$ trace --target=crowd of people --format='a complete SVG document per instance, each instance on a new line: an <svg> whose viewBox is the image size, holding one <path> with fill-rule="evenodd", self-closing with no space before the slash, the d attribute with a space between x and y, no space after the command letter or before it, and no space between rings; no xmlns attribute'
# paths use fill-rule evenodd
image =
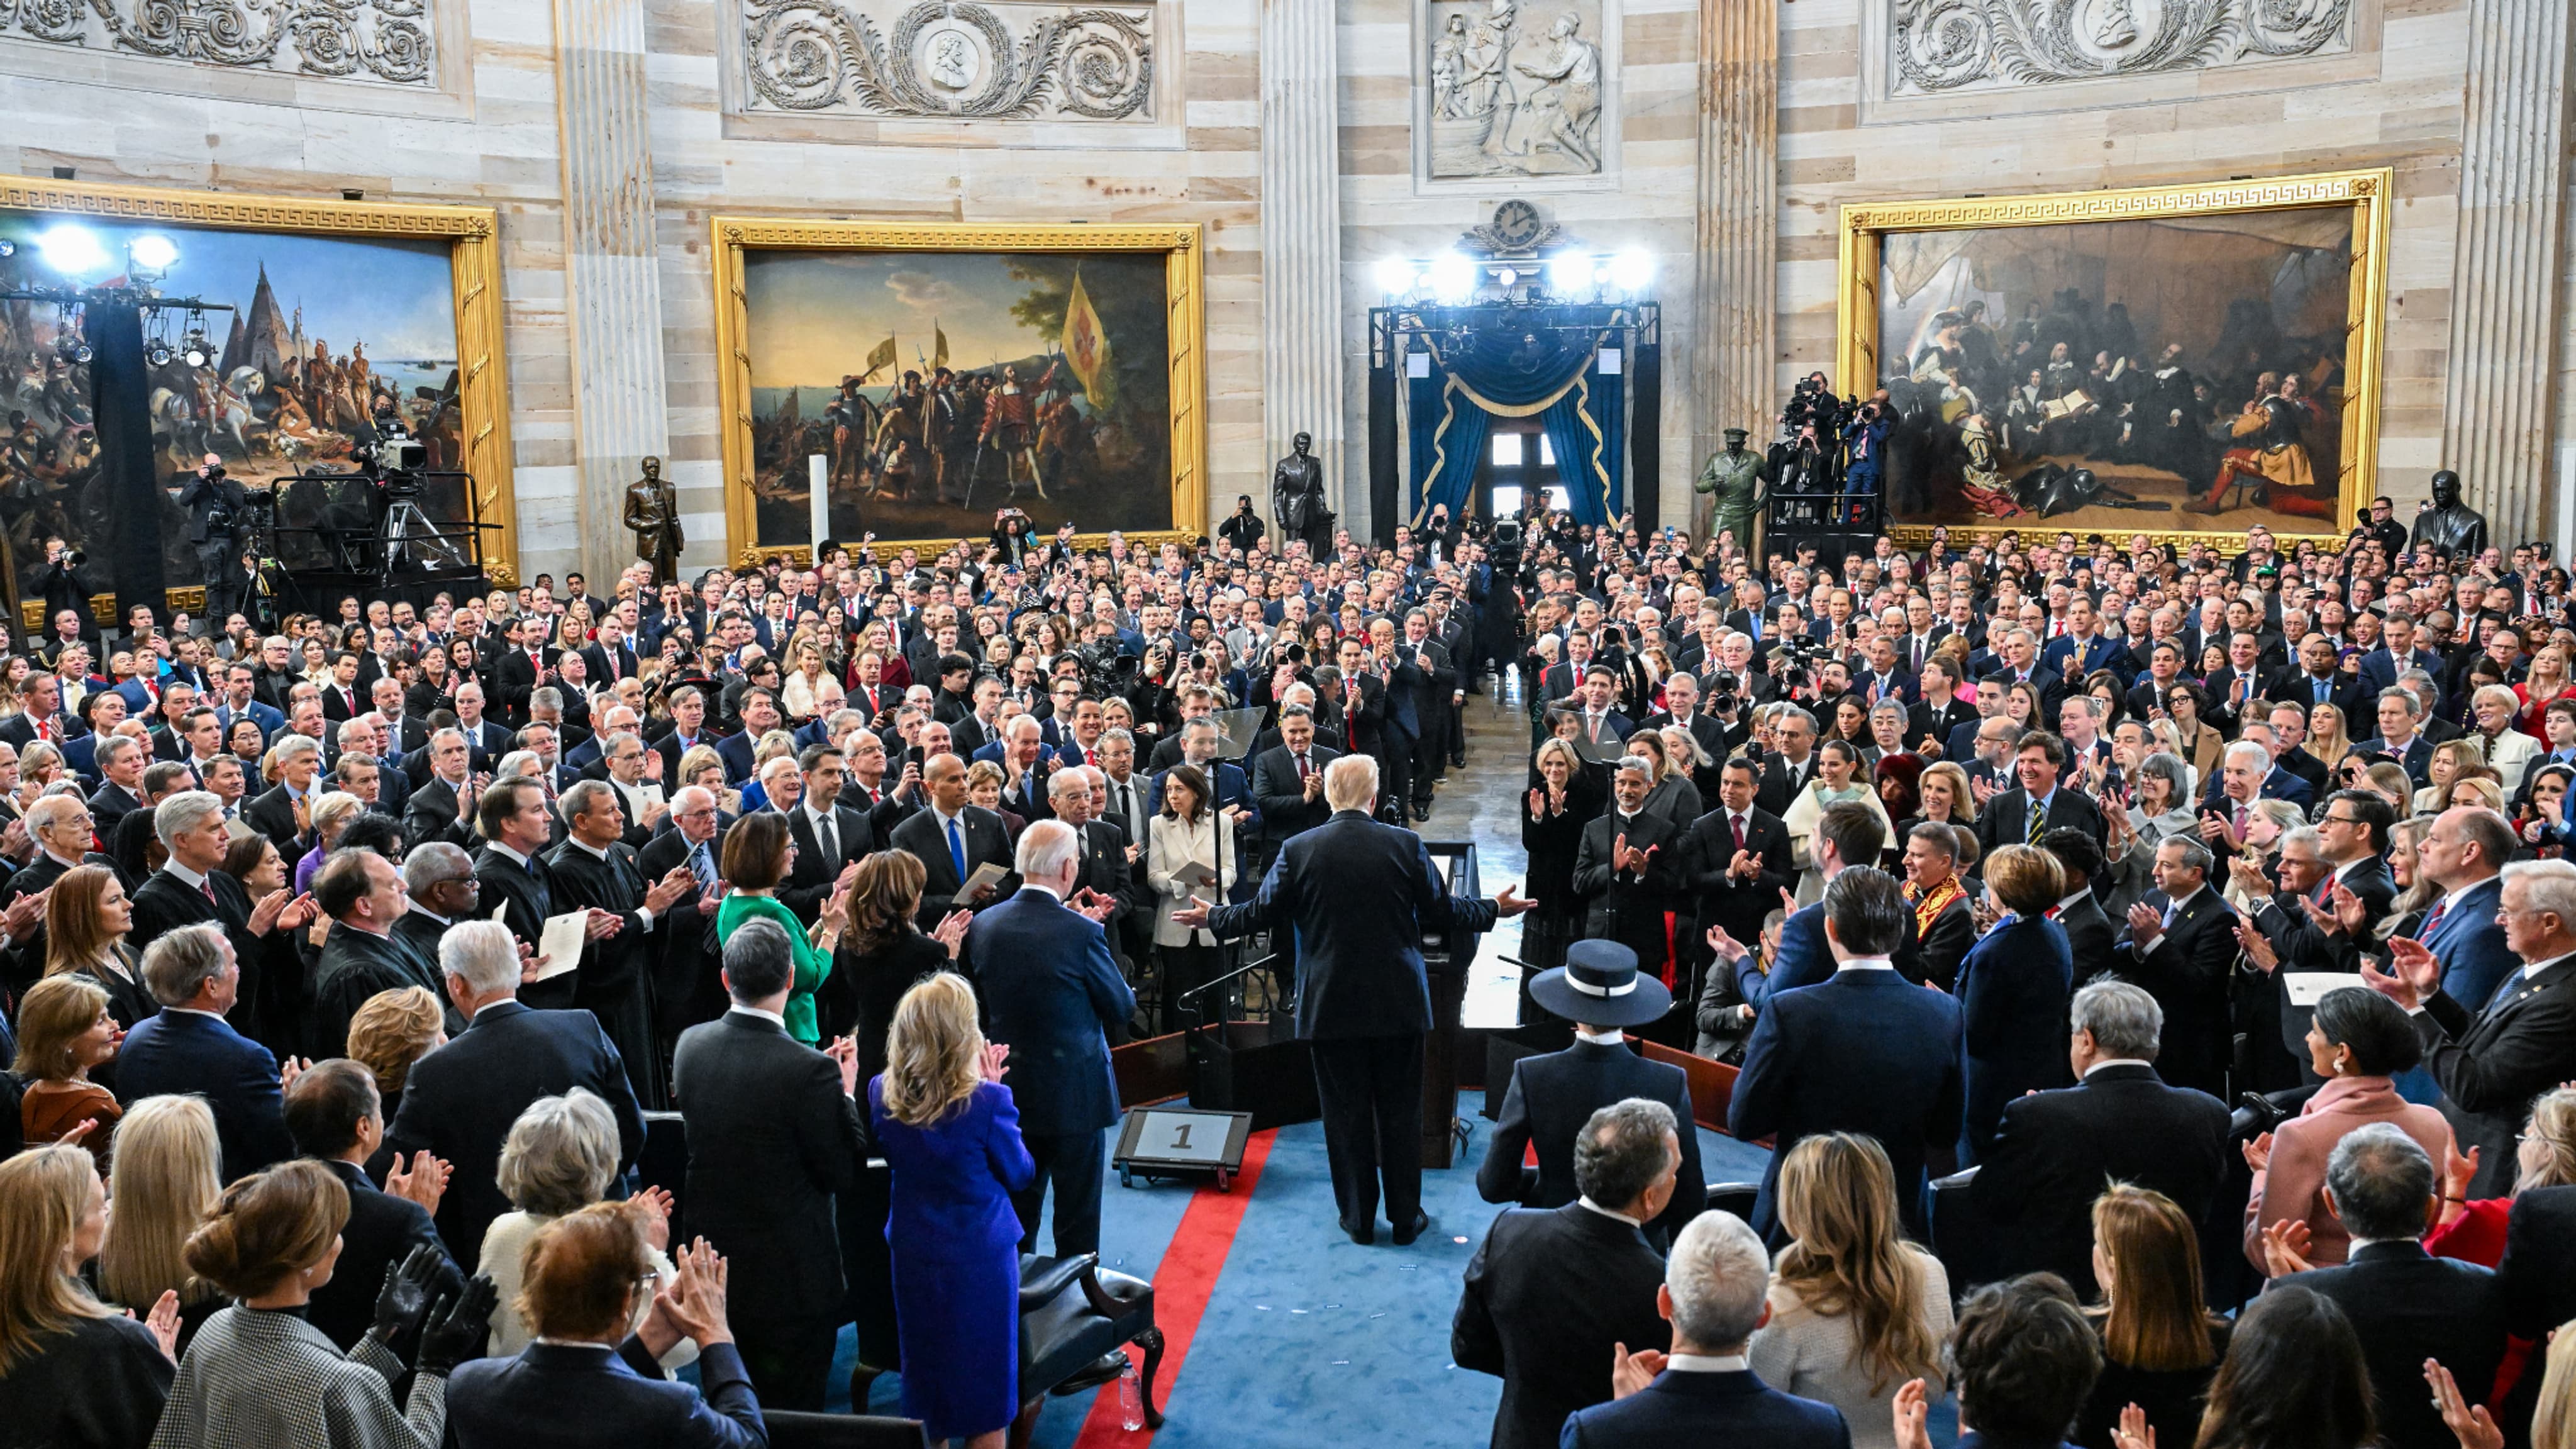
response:
<svg viewBox="0 0 2576 1449"><path fill-rule="evenodd" d="M1536 741L1521 816L1530 864L1523 1023L1554 1022L1556 1050L1517 1063L1478 1186L1507 1211L1479 1247L1455 1321L1458 1363L1505 1377L1495 1444L1668 1445L1756 1433L1784 1443L1920 1445L1931 1405L1953 1398L1964 1443L2438 1448L2570 1444L2576 1349L2552 1332L2576 1314L2576 934L2576 863L2566 858L2576 727L2565 575L2536 546L2455 556L2414 549L2385 497L2340 551L2249 533L2244 553L2061 533L1820 557L1803 546L1753 560L1673 546L1539 567L1524 658ZM1728 1063L1725 1129L1774 1150L1744 1219L1707 1208L1685 1073L1627 1050L1628 1034Z"/></svg>
<svg viewBox="0 0 2576 1449"><path fill-rule="evenodd" d="M135 615L111 648L74 612L0 666L0 965L11 1067L0 1140L0 1425L47 1444L561 1443L604 1426L696 1444L761 1443L763 1410L821 1408L841 1326L856 1323L860 1380L890 1369L930 1435L991 1449L1025 1410L1016 1301L1022 1253L1096 1250L1114 1043L1243 1009L1226 942L1293 934L1344 1229L1370 1243L1380 1192L1400 1245L1425 1230L1402 1103L1418 1114L1421 955L1354 901L1481 930L1525 910L1523 1041L1479 1189L1507 1203L1468 1269L1456 1360L1505 1379L1496 1443L1663 1444L1735 1427L1799 1442L1919 1445L1941 1399L1982 1442L2086 1447L2568 1444L2576 1184L2576 869L2563 855L2576 728L2563 576L2533 557L2411 555L2386 509L2345 549L2219 551L2061 536L1821 558L1553 517L1511 535L1440 524L1318 558L1240 532L1143 548L1000 528L988 539L661 580L640 564L599 594L578 577L427 605L353 599L270 634ZM1490 690L1529 707L1528 898L1453 898L1408 834L1465 754L1467 697ZM1629 1033L1733 1065L1728 1130L1777 1148L1745 1214L1712 1212L1681 1069L1635 1056ZM685 1181L642 1186L649 1113L677 1114Z"/></svg>

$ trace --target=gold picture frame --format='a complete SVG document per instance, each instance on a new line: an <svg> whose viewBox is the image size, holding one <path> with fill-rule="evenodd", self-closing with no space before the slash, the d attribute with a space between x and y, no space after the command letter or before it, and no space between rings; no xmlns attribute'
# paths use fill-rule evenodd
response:
<svg viewBox="0 0 2576 1449"><path fill-rule="evenodd" d="M1204 239L1201 225L905 223L716 215L710 219L716 295L715 328L727 537L724 554L737 567L754 567L769 559L810 562L810 544L761 542L754 493L754 442L749 308L745 280L745 252L753 250L880 252L1120 252L1164 255L1170 412L1170 518L1166 527L1121 531L1126 540L1144 547L1197 536L1207 530L1207 466ZM958 542L949 538L880 539L873 546L881 557L909 546L932 554ZM1078 546L1096 546L1106 534L1078 534Z"/></svg>
<svg viewBox="0 0 2576 1449"><path fill-rule="evenodd" d="M333 237L444 241L448 243L465 469L473 481L479 517L497 528L482 535L487 577L502 588L517 586L516 526L497 210L492 207L357 201L206 191L0 176L0 210L120 222L160 221L184 227ZM206 590L200 586L167 589L170 608L202 608ZM103 623L114 621L113 596L92 599L92 612ZM35 601L36 621L26 625L31 632L41 626L41 601Z"/></svg>
<svg viewBox="0 0 2576 1449"><path fill-rule="evenodd" d="M2381 168L2192 184L1918 201L1847 203L1840 208L1838 267L1838 339L1835 377L1847 391L1867 394L1881 374L1879 290L1886 236L1899 233L2140 221L2267 211L2342 209L2353 216L2335 530L2309 533L2265 525L2284 543L2304 538L2339 547L2377 486L2393 171ZM2159 543L2242 542L2246 529L2083 525L2071 531L2122 536L2143 532ZM2034 515L2028 519L1946 525L1950 538L2054 534L2061 525ZM1888 532L1900 545L1928 545L1933 524L1893 524Z"/></svg>

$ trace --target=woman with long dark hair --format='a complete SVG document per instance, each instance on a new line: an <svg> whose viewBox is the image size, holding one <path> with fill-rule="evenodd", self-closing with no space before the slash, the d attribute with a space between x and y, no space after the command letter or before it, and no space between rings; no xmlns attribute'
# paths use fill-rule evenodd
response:
<svg viewBox="0 0 2576 1449"><path fill-rule="evenodd" d="M2265 1291L2239 1316L2201 1416L2195 1449L2357 1449L2373 1441L2376 1427L2370 1381L2360 1342L2348 1319L2331 1299L2295 1283ZM2151 1449L2143 1406L2125 1407L2113 1438L2114 1449Z"/></svg>

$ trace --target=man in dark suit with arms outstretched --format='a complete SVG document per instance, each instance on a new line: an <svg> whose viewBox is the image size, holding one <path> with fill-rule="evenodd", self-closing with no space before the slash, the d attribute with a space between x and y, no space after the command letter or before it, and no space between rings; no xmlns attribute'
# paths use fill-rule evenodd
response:
<svg viewBox="0 0 2576 1449"><path fill-rule="evenodd" d="M1409 1246L1428 1224L1420 1209L1420 1129L1423 1038L1433 1019L1419 943L1426 930L1485 930L1532 907L1507 887L1495 900L1450 896L1418 835L1368 818L1378 792L1378 767L1369 755L1350 755L1329 764L1324 789L1334 817L1288 842L1252 902L1213 908L1197 898L1172 916L1184 928L1208 927L1223 941L1265 928L1292 927L1297 944L1297 1031L1312 1047L1330 1165L1342 1227L1357 1243L1373 1242L1381 1174L1396 1244Z"/></svg>

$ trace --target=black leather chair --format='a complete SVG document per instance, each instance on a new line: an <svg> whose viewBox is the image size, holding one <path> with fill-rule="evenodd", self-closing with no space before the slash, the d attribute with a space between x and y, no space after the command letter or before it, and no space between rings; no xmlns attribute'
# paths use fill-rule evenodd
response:
<svg viewBox="0 0 2576 1449"><path fill-rule="evenodd" d="M1142 1279L1100 1268L1097 1253L1064 1258L1022 1256L1020 1389L1025 1407L1013 1429L1012 1443L1025 1443L1043 1397L1068 1395L1095 1388L1118 1377L1124 1362L1123 1346L1134 1343L1146 1351L1141 1371L1142 1405L1147 1426L1159 1429L1164 1419L1155 1402L1155 1384L1166 1342L1155 1321L1153 1284Z"/></svg>
<svg viewBox="0 0 2576 1449"><path fill-rule="evenodd" d="M1724 1211L1749 1221L1759 1196L1759 1185L1755 1183L1728 1182L1709 1184L1706 1189L1706 1209L1713 1211Z"/></svg>
<svg viewBox="0 0 2576 1449"><path fill-rule="evenodd" d="M764 1409L762 1417L767 1427L771 1449L929 1449L925 1426L921 1421L881 1416L830 1414Z"/></svg>

